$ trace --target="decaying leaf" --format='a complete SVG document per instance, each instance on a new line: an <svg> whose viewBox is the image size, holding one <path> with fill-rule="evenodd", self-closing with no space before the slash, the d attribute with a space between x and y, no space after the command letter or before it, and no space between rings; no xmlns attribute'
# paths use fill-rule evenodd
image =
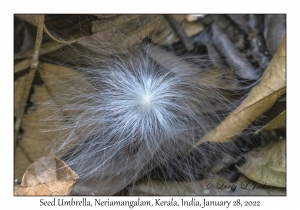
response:
<svg viewBox="0 0 300 210"><path fill-rule="evenodd" d="M55 104L55 106L49 107L42 107L47 117L44 124L49 124L55 126L52 130L58 132L59 139L56 138L56 145L59 145L65 141L69 136L70 132L73 132L72 136L77 136L77 140L71 141L73 145L66 145L60 154L63 154L76 145L76 143L82 140L84 133L80 132L80 129L76 130L72 127L72 123L68 124L68 121L74 119L78 119L78 116L88 118L86 119L91 119L95 116L91 116L90 111L84 114L82 113L87 111L81 107L97 107L99 104L87 96L92 96L96 88L86 78L83 74L70 68L53 64L45 63L41 63L39 66L39 71L44 82L47 90L51 99ZM82 129L83 129L87 132L92 129L90 125L80 125ZM70 109L66 109L66 107L70 107Z"/></svg>
<svg viewBox="0 0 300 210"><path fill-rule="evenodd" d="M65 46L69 44L67 43L60 43L56 41L50 41L42 44L41 47L39 54L40 56L45 54L48 53L52 52ZM17 59L30 58L32 55L34 51L34 49L30 49L19 53L14 56L15 59ZM26 59L25 60L15 65L15 69L14 71L15 73L22 70L19 69L23 69L28 66L29 68L30 61L29 61Z"/></svg>
<svg viewBox="0 0 300 210"><path fill-rule="evenodd" d="M47 90L50 94L55 103L59 106L65 105L72 106L72 104L77 104L82 101L83 103L87 103L85 95L88 95L94 92L95 90L91 83L85 79L86 77L80 72L70 68L53 64L47 63L41 63L39 66L39 71L45 84ZM64 112L64 115L68 117L72 117L75 115L80 115L79 110L74 111L70 110ZM68 98L68 100L64 99Z"/></svg>
<svg viewBox="0 0 300 210"><path fill-rule="evenodd" d="M30 165L25 173L23 177L21 186L15 186L15 195L66 195L70 194L75 184L78 177L64 162L50 153L47 155L40 158Z"/></svg>
<svg viewBox="0 0 300 210"><path fill-rule="evenodd" d="M285 128L286 126L286 110L281 113L275 118L262 128L261 130L268 131L266 130L271 130L281 128Z"/></svg>
<svg viewBox="0 0 300 210"><path fill-rule="evenodd" d="M112 53L122 53L126 52L129 48L134 46L140 42L147 37L151 38L153 42L158 43L163 43L169 35L173 33L171 29L168 24L161 15L118 15L107 19L95 21L93 24L92 30L94 33L90 36L85 36L78 39L77 41L84 46L97 53L101 54L108 55ZM173 17L181 24L185 18L185 15L177 15Z"/></svg>
<svg viewBox="0 0 300 210"><path fill-rule="evenodd" d="M33 106L28 109L27 113L23 116L22 121L22 127L23 131L22 138L19 142L19 144L28 158L32 161L35 160L44 155L46 150L55 138L57 134L52 128L50 124L44 122L54 122L50 119L55 119L53 126L63 126L62 121L63 121L60 114L57 110L57 106L55 104L51 99L49 94L44 86L35 86L35 93L32 95L31 100L33 102Z"/></svg>
<svg viewBox="0 0 300 210"><path fill-rule="evenodd" d="M259 84L253 88L247 97L238 108L231 113L222 123L213 130L203 137L196 145L209 141L214 142L222 141L223 142L231 141L233 137L240 133L258 117L266 111L275 103L277 99L285 93L286 89L286 50L286 41L284 37L279 47L277 52L266 70Z"/></svg>
<svg viewBox="0 0 300 210"><path fill-rule="evenodd" d="M162 18L157 15L145 15L145 16L134 18L130 21L125 22L120 24L115 27L113 26L103 31L97 32L89 36L82 37L78 39L78 43L79 43L93 51L102 54L108 54L117 52L118 53L123 53L132 46L134 46L140 42L143 39L149 35L149 31L153 31L157 26L156 22L157 22ZM105 49L105 51L102 50Z"/></svg>
<svg viewBox="0 0 300 210"><path fill-rule="evenodd" d="M249 178L259 183L279 187L286 187L286 141L282 139L277 141L273 142L262 148L251 152L245 155L246 163L240 167L236 167L240 170L239 171Z"/></svg>
<svg viewBox="0 0 300 210"><path fill-rule="evenodd" d="M247 196L260 195L286 195L286 190L281 188L277 188L273 186L268 186L259 184L248 179L247 177L242 176L235 182L229 182L226 178L220 177L210 177L206 179L200 181L192 182L168 182L167 186L166 183L162 181L152 180L143 180L135 184L130 194L132 196L140 195L151 196L164 196L169 195L176 196L189 196L200 195L213 196L217 195L228 196L239 196L243 195Z"/></svg>
<svg viewBox="0 0 300 210"><path fill-rule="evenodd" d="M24 153L21 147L20 146L16 146L14 150L14 177L15 181L16 179L20 181L22 180L22 177L25 172L27 168L30 164L31 162Z"/></svg>
<svg viewBox="0 0 300 210"><path fill-rule="evenodd" d="M142 15L115 15L108 18L97 20L92 22L92 33L96 33L99 32L112 28L116 26L118 26L127 22L129 22L140 17Z"/></svg>
<svg viewBox="0 0 300 210"><path fill-rule="evenodd" d="M204 29L204 25L202 23L196 22L186 22L188 23L184 23L183 28L186 32L188 36L189 37L190 37L198 33Z"/></svg>
<svg viewBox="0 0 300 210"><path fill-rule="evenodd" d="M25 75L17 79L14 83L14 114L16 115L18 112L20 108L21 102L22 104L22 100L24 89L25 83L27 82L28 78L28 74Z"/></svg>
<svg viewBox="0 0 300 210"><path fill-rule="evenodd" d="M51 148L55 148L55 146L65 140L63 137L67 137L73 128L65 126L66 119L66 115L60 110L60 106L54 101L52 96L47 89L47 85L55 87L56 80L57 76L51 79L50 74L44 75L49 77L45 85L37 86L34 87L34 93L31 97L31 102L34 104L27 111L27 113L23 116L22 121L22 127L23 131L22 138L19 142L20 147L25 156L29 158L27 162L19 161L19 159L15 159L15 165L20 169L15 177L16 179L20 179L19 175L24 173L28 165L33 161L44 155L47 150L50 149L49 145L52 145ZM57 71L61 73L61 74L66 73L65 78L71 78L72 72L70 68L68 72L61 70L64 69L63 67ZM47 66L53 71L56 71L56 65L52 65L48 64L51 66ZM58 132L62 138L57 139ZM53 141L55 138L56 140L54 145ZM58 91L63 92L60 88L60 90L56 89ZM51 85L48 83L52 81ZM79 85L83 85L81 82ZM70 88L73 84L70 84ZM53 94L57 93L52 92ZM59 78L62 79L63 77ZM64 100L65 98L61 99Z"/></svg>

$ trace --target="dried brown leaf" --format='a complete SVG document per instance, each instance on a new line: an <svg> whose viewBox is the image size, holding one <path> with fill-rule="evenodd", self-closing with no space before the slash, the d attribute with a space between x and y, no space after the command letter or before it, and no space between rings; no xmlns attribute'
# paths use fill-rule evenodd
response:
<svg viewBox="0 0 300 210"><path fill-rule="evenodd" d="M55 196L70 195L71 191L73 190L74 186L75 185L73 180L64 180L62 181L57 182L53 182L46 184L41 184L36 186L30 187L26 187L24 188L19 186L15 186L14 193L14 195L19 196L46 196L50 195Z"/></svg>
<svg viewBox="0 0 300 210"><path fill-rule="evenodd" d="M34 160L42 156L55 137L55 132L45 132L46 129L50 130L45 123L40 123L50 115L44 112L45 108L40 107L36 104L47 104L47 110L53 110L52 106L55 106L55 104L51 103L51 99L49 95L44 86L35 87L35 93L32 95L31 100L33 102L34 106L28 109L27 113L23 116L21 124L23 130L22 139L18 143L15 149L15 158L14 162L15 168L15 179L21 180L21 178L29 164ZM18 88L15 87L15 102L18 100L16 92L18 92ZM55 112L50 114L55 115Z"/></svg>
<svg viewBox="0 0 300 210"><path fill-rule="evenodd" d="M55 103L60 107L64 105L72 107L72 104L87 103L85 95L89 95L95 91L95 89L82 73L73 69L66 67L48 63L41 63L39 66L39 71L44 82L47 90L50 94ZM69 110L62 113L68 117L73 117L80 114L79 110L71 111L73 110ZM64 99L68 98L68 100ZM81 111L84 112L84 110Z"/></svg>
<svg viewBox="0 0 300 210"><path fill-rule="evenodd" d="M69 44L67 43L59 43L55 41L49 41L49 42L42 44L41 47L39 54L40 56L45 54L48 53L52 52L65 46ZM27 58L31 57L34 52L34 49L30 49L19 53L14 56L14 59L20 59ZM15 67L15 74L18 70L19 71L19 65L21 65L22 64L18 64L18 67L16 64ZM23 61L26 62L26 61L27 60Z"/></svg>
<svg viewBox="0 0 300 210"><path fill-rule="evenodd" d="M19 141L19 145L22 147L23 151L30 160L35 160L42 156L53 140L57 134L51 127L52 126L47 123L47 119L49 123L49 116L57 120L54 122L55 126L63 126L62 121L63 121L59 112L53 110L58 110L56 105L51 99L51 97L44 86L35 86L35 93L32 95L31 100L34 104L27 112L23 117L22 122L22 126L23 132L21 141Z"/></svg>
<svg viewBox="0 0 300 210"><path fill-rule="evenodd" d="M28 80L29 75L27 74L17 79L14 83L14 115L16 116L21 106L23 94L24 94L24 87L26 83Z"/></svg>
<svg viewBox="0 0 300 210"><path fill-rule="evenodd" d="M118 15L111 18L95 21L92 30L95 32L90 36L80 37L77 42L93 51L100 54L108 55L112 53L122 53L126 52L129 48L134 46L140 43L143 39L147 37L151 38L153 42L158 43L163 43L170 34L173 33L171 29L168 24L161 15ZM175 15L174 18L180 23L182 23L186 15Z"/></svg>
<svg viewBox="0 0 300 210"><path fill-rule="evenodd" d="M261 130L265 131L270 130L281 128L285 128L286 126L286 110L281 113L275 118L262 128Z"/></svg>
<svg viewBox="0 0 300 210"><path fill-rule="evenodd" d="M98 106L100 104L96 104L95 100L88 99L86 96L93 94L95 89L82 73L73 69L67 67L46 63L41 63L39 66L39 71L44 82L46 88L50 95L50 99L54 102L56 106L48 107L43 107L46 116L44 124L53 125L53 128L48 130L53 130L56 135L55 131L59 130L59 139L56 138L56 145L53 146L59 145L65 141L69 136L70 132L74 132L72 136L76 136L76 140L71 141L72 145L66 145L64 150L60 150L61 153L56 155L64 154L71 148L73 148L78 142L82 140L84 133L81 133L73 128L67 123L69 119L76 119L80 116L89 119L93 117L87 114L81 114L86 111L79 108L82 107ZM85 132L89 132L93 127L86 125L80 125ZM73 109L66 109L66 107L73 107Z"/></svg>
<svg viewBox="0 0 300 210"><path fill-rule="evenodd" d="M92 22L92 33L96 33L99 32L115 27L123 24L137 18L142 15L115 15L108 18L97 20Z"/></svg>
<svg viewBox="0 0 300 210"><path fill-rule="evenodd" d="M22 179L22 177L25 172L27 168L30 164L31 162L24 153L20 146L16 146L14 150L14 179L18 179L20 182Z"/></svg>
<svg viewBox="0 0 300 210"><path fill-rule="evenodd" d="M273 142L262 148L244 155L245 159L246 159L246 163L240 167L236 167L240 170L239 171L249 178L259 183L279 187L286 187L286 140L278 140L280 141Z"/></svg>
<svg viewBox="0 0 300 210"><path fill-rule="evenodd" d="M119 25L114 26L103 31L98 32L93 34L94 35L82 37L78 39L78 43L79 43L87 47L91 50L101 54L122 53L126 52L127 49L139 43L143 39L149 35L157 27L157 23L161 19L161 15L144 15L138 18L135 18L130 21L125 22ZM98 28L100 27L98 24Z"/></svg>
<svg viewBox="0 0 300 210"><path fill-rule="evenodd" d="M53 154L49 153L49 154L42 157L37 160L29 166L23 177L21 186L15 186L15 195L69 195L71 192L79 176L73 172L63 161L53 155Z"/></svg>
<svg viewBox="0 0 300 210"><path fill-rule="evenodd" d="M276 101L277 99L285 93L286 89L286 82L285 78L286 74L286 55L285 50L286 46L285 37L284 37L275 56L273 58L267 69L264 74L259 84L253 88L247 97L238 108L231 113L220 125L210 132L199 141L198 141L196 145L200 144L207 141L223 142L227 142L232 140L232 138L241 132L255 120L259 116L269 109Z"/></svg>
<svg viewBox="0 0 300 210"><path fill-rule="evenodd" d="M188 22L184 24L183 27L189 37L190 37L197 34L204 29L204 25L200 22L192 22L190 23Z"/></svg>

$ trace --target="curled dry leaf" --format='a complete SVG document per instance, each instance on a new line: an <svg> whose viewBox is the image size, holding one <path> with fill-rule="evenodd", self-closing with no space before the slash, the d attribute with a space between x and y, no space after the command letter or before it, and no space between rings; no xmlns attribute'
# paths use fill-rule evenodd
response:
<svg viewBox="0 0 300 210"><path fill-rule="evenodd" d="M286 141L282 139L275 142L272 142L264 147L258 150L249 153L245 155L246 163L240 167L236 167L240 170L239 171L249 178L259 183L279 187L286 187Z"/></svg>
<svg viewBox="0 0 300 210"><path fill-rule="evenodd" d="M15 195L40 195L38 196L45 195L69 195L73 188L75 184L78 177L63 161L56 157L52 153L42 157L37 160L29 166L23 177L21 186L15 186Z"/></svg>
<svg viewBox="0 0 300 210"><path fill-rule="evenodd" d="M153 196L178 195L181 196L202 195L211 196L219 195L228 196L239 196L243 195L247 196L268 195L286 195L285 189L272 187L256 183L244 176L240 176L236 182L229 182L226 178L220 177L210 177L206 179L194 182L171 182L167 185L162 181L153 180L150 182L147 180L143 180L137 183L133 188L130 194L132 196L140 195Z"/></svg>
<svg viewBox="0 0 300 210"><path fill-rule="evenodd" d="M244 130L248 126L258 117L270 108L276 101L276 100L286 92L286 48L286 41L284 37L280 45L276 54L273 58L271 62L265 72L259 84L253 88L247 97L238 108L231 113L222 123L206 135L199 141L196 144L196 146L204 142L226 142L231 141L232 138Z"/></svg>

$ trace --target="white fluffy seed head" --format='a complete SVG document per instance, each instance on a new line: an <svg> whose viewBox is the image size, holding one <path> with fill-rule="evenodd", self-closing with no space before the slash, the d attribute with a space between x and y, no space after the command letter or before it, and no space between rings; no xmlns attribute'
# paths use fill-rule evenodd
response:
<svg viewBox="0 0 300 210"><path fill-rule="evenodd" d="M126 49L127 53L121 55L113 53L115 48L109 49L107 44L101 42L92 49L111 52L103 53L111 56L94 57L88 52L81 55L82 59L90 61L90 67L76 67L77 72L81 72L78 76L66 75L67 80L53 75L56 84L51 84L61 90L59 94L51 95L58 109L53 110L53 115L48 117L49 124L59 125L52 129L58 131L53 148L54 153L60 157L79 175L80 179L75 187L74 194L112 195L116 193L157 166L165 164L168 168L167 172L172 176L174 171L179 170L191 180L195 177L191 165L195 165L200 161L193 156L185 158L198 140L222 121L240 102L241 98L235 98L227 97L228 92L241 91L240 87L227 88L236 78L230 77L217 87L214 83L223 74L212 69L208 72L201 68L201 57L191 57L187 60L195 60L198 66L191 71L191 62L183 65L179 62L187 58L178 57L165 66L153 58L151 54L152 44L140 44L132 49ZM59 124L54 121L58 111L65 118L59 119ZM211 162L210 157L203 156L202 162ZM99 42L99 38L95 36L95 43ZM93 43L86 43L90 48ZM200 149L195 152L203 153ZM42 79L47 80L48 75ZM51 114L52 110L47 109Z"/></svg>
<svg viewBox="0 0 300 210"><path fill-rule="evenodd" d="M103 57L96 61L97 65L89 68L81 68L77 69L84 74L84 79L88 81L87 86L79 87L69 86L62 83L60 88L64 88L64 93L53 97L63 111L73 111L74 113L59 131L71 130L66 134L58 135L59 143L54 147L54 151L79 175L80 180L75 189L76 194L86 194L86 187L94 194L114 194L153 168L177 157L186 156L195 143L206 133L217 125L236 105L236 101L231 101L224 96L216 89L206 84L208 79L200 76L203 71L188 73L176 70L172 71L157 64L149 55L150 45L143 45L122 56L114 57ZM83 77L75 77L73 83L81 83ZM214 103L222 107L216 108ZM86 93L86 89L93 90ZM192 164L187 161L186 165ZM196 76L199 80L192 78Z"/></svg>

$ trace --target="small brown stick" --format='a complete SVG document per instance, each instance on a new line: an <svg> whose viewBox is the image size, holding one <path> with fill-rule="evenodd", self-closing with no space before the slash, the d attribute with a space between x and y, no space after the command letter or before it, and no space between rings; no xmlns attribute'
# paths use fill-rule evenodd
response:
<svg viewBox="0 0 300 210"><path fill-rule="evenodd" d="M43 31L44 22L45 16L43 15L39 15L39 22L37 30L37 34L35 43L34 52L31 59L30 68L29 74L27 82L24 83L23 92L18 112L16 116L15 128L14 133L14 139L15 143L16 143L21 124L21 120L24 113L25 108L27 99L28 99L30 90L36 71L39 61L39 54L41 46Z"/></svg>
<svg viewBox="0 0 300 210"><path fill-rule="evenodd" d="M186 50L190 51L194 49L193 43L191 41L185 32L180 24L174 20L174 18L170 15L164 15L164 17L168 22L171 27L178 36L184 45L186 49Z"/></svg>

